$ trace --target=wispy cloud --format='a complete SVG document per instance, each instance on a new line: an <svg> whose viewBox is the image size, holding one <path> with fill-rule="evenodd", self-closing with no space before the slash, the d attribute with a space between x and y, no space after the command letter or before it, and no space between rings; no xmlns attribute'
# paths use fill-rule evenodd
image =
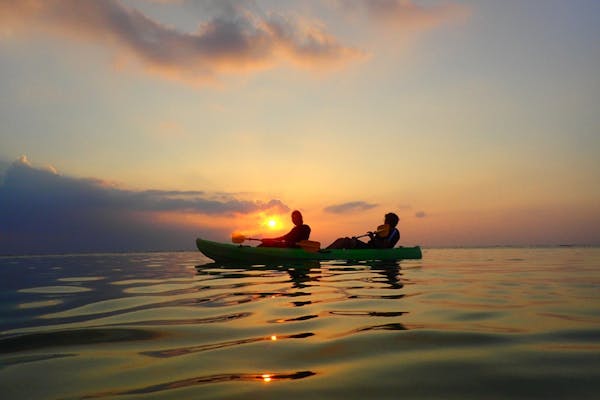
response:
<svg viewBox="0 0 600 400"><path fill-rule="evenodd" d="M175 213L209 217L225 217L262 212L286 213L291 209L279 200L255 201L241 200L232 195L212 194L201 191L180 191L158 190L135 191L119 188L97 179L84 179L60 175L51 170L34 167L23 157L8 168L0 185L0 253L41 251L68 251L131 250L188 248L197 234L217 235L226 233L213 228L198 226L182 226L152 217L167 213Z"/></svg>
<svg viewBox="0 0 600 400"><path fill-rule="evenodd" d="M418 218L424 218L428 215L423 211L419 211L415 213L415 217Z"/></svg>
<svg viewBox="0 0 600 400"><path fill-rule="evenodd" d="M463 21L470 15L471 11L469 7L463 4L452 2L446 2L429 4L417 3L411 0L338 0L336 3L338 7L348 13L365 15L370 20L379 25L384 27L405 30L426 30L448 22Z"/></svg>
<svg viewBox="0 0 600 400"><path fill-rule="evenodd" d="M330 213L339 214L356 212L365 211L374 208L378 206L377 204L368 203L364 201L353 201L351 202L347 202L345 203L328 206L324 208L324 211Z"/></svg>
<svg viewBox="0 0 600 400"><path fill-rule="evenodd" d="M171 78L203 82L213 80L223 73L249 71L271 67L286 61L294 64L318 68L327 65L345 62L360 55L360 51L342 44L317 21L282 14L258 12L243 3L226 1L220 2L218 15L200 23L196 32L188 33L162 23L144 14L140 10L128 7L118 0L29 0L21 2L0 2L0 23L7 24L24 32L38 30L109 45L121 58L137 60L149 71Z"/></svg>

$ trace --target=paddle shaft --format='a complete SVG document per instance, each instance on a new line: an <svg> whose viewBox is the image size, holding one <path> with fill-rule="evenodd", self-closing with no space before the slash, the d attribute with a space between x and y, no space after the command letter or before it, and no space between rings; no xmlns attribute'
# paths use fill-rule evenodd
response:
<svg viewBox="0 0 600 400"><path fill-rule="evenodd" d="M372 234L379 234L384 233L385 235L389 234L390 227L388 226L390 225L382 225L378 227L378 229L374 232L369 232L369 233L358 236L355 238L360 238L368 236Z"/></svg>
<svg viewBox="0 0 600 400"><path fill-rule="evenodd" d="M307 240L303 240L296 243L296 245L305 250L311 252L315 252L320 250L320 242L313 241ZM242 235L233 235L231 240L235 243L241 243L246 240L260 241L263 243L274 242L281 243L285 242L282 240L261 239L255 238L249 238Z"/></svg>

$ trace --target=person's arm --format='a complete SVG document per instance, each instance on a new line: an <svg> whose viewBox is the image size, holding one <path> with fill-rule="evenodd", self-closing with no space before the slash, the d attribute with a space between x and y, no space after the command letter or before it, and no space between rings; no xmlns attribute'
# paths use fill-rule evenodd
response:
<svg viewBox="0 0 600 400"><path fill-rule="evenodd" d="M294 242L294 244L296 240L295 239L297 235L297 227L294 227L286 234L280 237L279 239L286 242Z"/></svg>
<svg viewBox="0 0 600 400"><path fill-rule="evenodd" d="M294 245L300 241L309 239L311 228L307 225L302 225L300 226L296 226L287 234L282 237L283 240L290 245Z"/></svg>
<svg viewBox="0 0 600 400"><path fill-rule="evenodd" d="M387 237L383 238L378 237L376 234L368 234L371 238L371 242L374 247L379 248L393 248L399 240L399 231L394 228Z"/></svg>
<svg viewBox="0 0 600 400"><path fill-rule="evenodd" d="M266 238L262 239L262 242L265 243L286 242L295 242L297 241L293 239L298 235L295 233L296 227L295 227L286 234L282 236L273 238Z"/></svg>

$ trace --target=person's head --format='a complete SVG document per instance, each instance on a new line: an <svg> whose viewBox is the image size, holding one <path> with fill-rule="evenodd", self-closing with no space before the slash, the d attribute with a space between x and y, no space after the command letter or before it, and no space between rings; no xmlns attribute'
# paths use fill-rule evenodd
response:
<svg viewBox="0 0 600 400"><path fill-rule="evenodd" d="M303 224L303 218L301 212L297 210L294 210L291 215L292 221L294 224L298 226Z"/></svg>
<svg viewBox="0 0 600 400"><path fill-rule="evenodd" d="M395 228L397 225L399 221L399 217L394 213L387 213L384 220L386 225L387 224L390 225L391 228Z"/></svg>

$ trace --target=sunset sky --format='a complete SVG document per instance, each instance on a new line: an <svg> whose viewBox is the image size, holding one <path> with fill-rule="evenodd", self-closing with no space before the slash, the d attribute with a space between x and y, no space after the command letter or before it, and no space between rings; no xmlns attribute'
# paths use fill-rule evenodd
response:
<svg viewBox="0 0 600 400"><path fill-rule="evenodd" d="M290 211L299 209L312 229L312 238L326 244L339 236L362 234L382 223L385 212L394 211L400 216L401 245L435 246L600 244L600 2L595 0L491 1L341 0L302 1L70 0L0 1L0 253L193 249L195 236L227 242L234 231L265 237L282 234L291 228ZM266 223L271 217L279 221L273 228Z"/></svg>

